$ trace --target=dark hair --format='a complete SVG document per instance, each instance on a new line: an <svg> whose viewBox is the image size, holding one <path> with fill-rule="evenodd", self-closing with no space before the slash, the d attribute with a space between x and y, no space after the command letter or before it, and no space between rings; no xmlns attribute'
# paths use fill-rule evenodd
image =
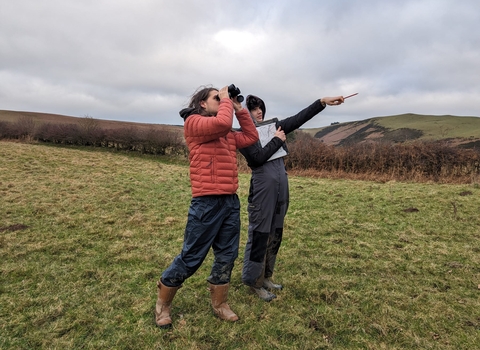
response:
<svg viewBox="0 0 480 350"><path fill-rule="evenodd" d="M260 98L256 96L252 95L248 95L246 99L246 105L249 111L251 111L256 108L259 107L262 111L262 119L266 118L265 117L266 111L266 107L264 101Z"/></svg>
<svg viewBox="0 0 480 350"><path fill-rule="evenodd" d="M252 110L256 108L261 106L262 102L261 99L260 99L255 96L249 95L247 101L247 106L248 110Z"/></svg>
<svg viewBox="0 0 480 350"><path fill-rule="evenodd" d="M218 91L218 89L211 87L207 87L203 86L196 90L196 91L192 96L190 100L189 107L189 108L193 108L193 113L202 115L206 115L205 111L200 105L201 102L207 100L211 91Z"/></svg>

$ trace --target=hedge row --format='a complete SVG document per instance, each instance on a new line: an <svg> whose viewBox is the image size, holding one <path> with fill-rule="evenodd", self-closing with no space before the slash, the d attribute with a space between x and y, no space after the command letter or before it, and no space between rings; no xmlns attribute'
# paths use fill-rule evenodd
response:
<svg viewBox="0 0 480 350"><path fill-rule="evenodd" d="M164 129L147 129L133 126L110 129L100 128L96 120L87 117L76 124L63 124L43 123L37 126L30 118L21 118L16 123L0 122L0 139L9 139L32 140L40 142L59 144L84 146L105 147L126 151L137 151L143 153L159 155L171 154L176 155L185 154L186 150L182 135L177 132L169 130L165 127Z"/></svg>
<svg viewBox="0 0 480 350"><path fill-rule="evenodd" d="M480 173L480 151L476 149L465 149L449 145L441 141L433 142L419 141L400 143L360 143L348 146L339 147L329 146L305 133L298 133L295 142L289 145L290 155L285 158L287 167L291 169L313 169L318 171L339 172L350 174L365 174L374 175L379 178L395 180L425 180L454 182L459 181L464 182L476 178Z"/></svg>
<svg viewBox="0 0 480 350"><path fill-rule="evenodd" d="M407 180L428 180L450 182L464 182L475 181L480 172L480 151L473 149L465 149L451 146L443 142L377 143L360 143L348 146L336 147L327 145L306 133L297 130L294 137L289 137L289 154L285 159L287 169L297 171L314 171L335 174L349 174L357 178L361 175L368 175L368 179ZM113 129L101 129L95 120L87 117L76 124L57 124L45 123L37 126L30 118L21 118L16 123L0 122L0 138L30 140L60 144L113 148L117 150L130 151L160 155L186 156L188 152L181 134L167 129L146 129L133 126ZM240 155L238 158L241 169L248 170L245 160Z"/></svg>

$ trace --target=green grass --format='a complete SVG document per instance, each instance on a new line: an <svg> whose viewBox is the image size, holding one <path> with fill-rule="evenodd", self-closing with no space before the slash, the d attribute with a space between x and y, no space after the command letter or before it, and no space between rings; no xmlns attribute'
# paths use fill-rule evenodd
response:
<svg viewBox="0 0 480 350"><path fill-rule="evenodd" d="M403 115L374 118L375 121L382 126L394 130L402 128L407 128L419 130L424 132L422 139L431 139L460 138L480 137L480 117L460 117L448 115L439 116L435 116L412 114L403 114Z"/></svg>
<svg viewBox="0 0 480 350"><path fill-rule="evenodd" d="M188 166L155 158L69 148L60 148L0 141L0 245L1 267L0 302L0 349L409 349L475 349L480 342L480 189L477 185L445 185L388 182L384 183L290 177L291 201L275 277L285 288L272 303L266 303L248 293L240 279L247 225L246 208L249 174L241 174L239 194L242 204L242 230L240 255L233 272L229 303L241 320L234 324L223 322L212 315L206 282L212 260L211 254L197 273L184 283L173 302L173 329L165 331L154 327L153 309L156 298L156 281L181 248L190 198Z"/></svg>
<svg viewBox="0 0 480 350"><path fill-rule="evenodd" d="M438 140L454 138L475 139L480 138L480 118L472 116L470 117L463 117L447 115L423 115L407 113L399 115L377 117L369 118L370 121L375 123L390 130L396 130L404 128L419 130L423 132L423 136L418 139L422 140ZM303 129L302 130L313 136L326 127L319 128ZM342 123L342 125L361 123L361 121L350 122Z"/></svg>

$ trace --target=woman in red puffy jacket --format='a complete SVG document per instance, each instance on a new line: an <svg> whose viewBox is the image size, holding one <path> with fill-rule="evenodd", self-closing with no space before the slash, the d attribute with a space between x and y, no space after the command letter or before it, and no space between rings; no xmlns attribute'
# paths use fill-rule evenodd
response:
<svg viewBox="0 0 480 350"><path fill-rule="evenodd" d="M229 307L227 300L231 272L238 254L240 233L240 204L236 191L238 187L238 176L236 150L250 146L258 140L258 133L248 111L241 106L236 97L230 99L227 86L219 90L212 88L203 88L193 95L188 108L183 109L180 114L184 120L184 133L189 152L192 199L188 215L188 220L185 231L182 252L174 258L170 266L165 270L157 283L158 289L158 297L155 310L155 323L162 328L171 327L170 306L177 291L185 280L193 274L200 267L211 247L215 257L208 281L213 310L219 318L229 321L235 321L239 318ZM242 131L232 131L234 111Z"/></svg>

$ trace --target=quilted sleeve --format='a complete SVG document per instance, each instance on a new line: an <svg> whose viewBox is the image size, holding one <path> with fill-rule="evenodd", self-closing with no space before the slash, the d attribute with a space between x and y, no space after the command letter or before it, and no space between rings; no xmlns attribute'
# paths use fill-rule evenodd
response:
<svg viewBox="0 0 480 350"><path fill-rule="evenodd" d="M235 131L234 135L236 143L236 148L239 149L247 147L253 144L259 140L258 131L257 133L256 127L248 111L244 108L236 113L237 118L241 127L241 131Z"/></svg>
<svg viewBox="0 0 480 350"><path fill-rule="evenodd" d="M184 130L185 138L197 143L203 143L211 141L227 135L231 130L233 123L233 105L229 98L225 98L220 101L219 109L216 116L203 116L196 114L191 116L185 121Z"/></svg>

